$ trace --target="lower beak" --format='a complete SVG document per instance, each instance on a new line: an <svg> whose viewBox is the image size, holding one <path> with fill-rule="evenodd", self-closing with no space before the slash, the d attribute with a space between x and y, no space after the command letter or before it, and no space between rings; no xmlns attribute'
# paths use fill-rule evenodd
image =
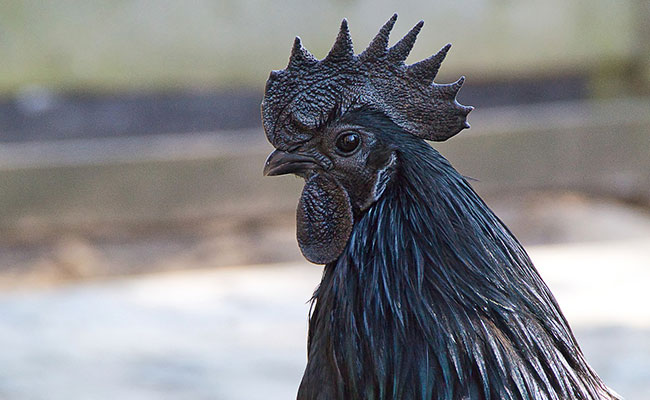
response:
<svg viewBox="0 0 650 400"><path fill-rule="evenodd" d="M300 175L308 170L312 169L317 165L315 160L311 157L295 153L291 153L278 150L274 150L268 157L265 163L263 174L266 176L273 176L293 173L294 174Z"/></svg>

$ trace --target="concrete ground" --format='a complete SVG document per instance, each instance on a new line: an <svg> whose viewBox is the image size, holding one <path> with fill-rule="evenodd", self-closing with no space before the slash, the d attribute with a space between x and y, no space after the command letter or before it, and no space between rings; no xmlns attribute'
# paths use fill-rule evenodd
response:
<svg viewBox="0 0 650 400"><path fill-rule="evenodd" d="M304 368L308 306L307 301L320 278L321 268L299 260L273 264L209 268L191 271L176 271L100 280L71 282L47 287L31 284L12 289L5 283L0 299L0 399L16 400L203 399L244 400L294 398ZM513 205L502 201L493 205L508 222L519 227L534 214L549 223L533 233L518 228L536 265L558 299L592 365L610 386L630 400L650 398L650 221L648 213L629 207L603 202L566 198L526 202L528 212L509 215ZM169 258L181 262L210 259L206 246L201 251ZM563 238L561 243L545 240L545 235Z"/></svg>

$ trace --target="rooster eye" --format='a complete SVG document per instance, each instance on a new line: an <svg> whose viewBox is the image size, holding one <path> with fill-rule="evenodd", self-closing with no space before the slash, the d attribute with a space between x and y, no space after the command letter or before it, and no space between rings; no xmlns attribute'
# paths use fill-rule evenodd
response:
<svg viewBox="0 0 650 400"><path fill-rule="evenodd" d="M336 141L336 145L337 149L343 153L350 153L358 147L360 143L360 136L356 133L347 133L338 137Z"/></svg>

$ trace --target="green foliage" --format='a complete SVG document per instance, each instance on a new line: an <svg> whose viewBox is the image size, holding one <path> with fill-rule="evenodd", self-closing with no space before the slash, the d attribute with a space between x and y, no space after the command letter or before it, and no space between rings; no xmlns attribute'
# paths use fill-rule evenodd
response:
<svg viewBox="0 0 650 400"><path fill-rule="evenodd" d="M426 0L410 0L398 5L368 0L308 2L289 0L281 3L256 0L197 0L193 2L140 0L61 0L54 2L31 0L8 0L0 3L0 92L16 91L25 85L40 85L53 88L111 90L131 89L204 88L244 85L262 87L270 68L281 69L287 64L286 56L294 36L300 33L306 45L319 57L323 57L336 34L335 28L344 16L350 20L357 48L362 49L374 34L376 27L397 11L405 25L396 29L395 37L399 37L419 19L424 19L427 27L412 55L412 60L421 59L448 42L453 42L456 50L454 60L449 61L448 70L461 71L475 78L486 75L588 67L602 59L619 59L633 56L636 40L631 0L620 2L610 0L565 2L561 0L532 3L505 1L470 0L437 2L434 8ZM447 69L441 71L444 81Z"/></svg>

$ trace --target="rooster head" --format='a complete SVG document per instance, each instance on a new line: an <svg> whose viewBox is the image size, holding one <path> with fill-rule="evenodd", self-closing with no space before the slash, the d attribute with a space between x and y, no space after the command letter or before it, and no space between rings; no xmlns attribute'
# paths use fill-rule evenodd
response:
<svg viewBox="0 0 650 400"><path fill-rule="evenodd" d="M276 149L267 159L264 170L265 175L297 174L306 180L297 210L297 239L303 255L311 262L325 264L336 260L346 246L356 219L379 198L393 178L398 162L399 148L404 140L426 140L443 141L469 127L465 117L473 108L457 103L456 96L464 81L462 77L454 83L443 85L432 83L451 45L447 45L431 57L411 65L404 64L423 25L421 20L394 46L388 47L389 35L397 19L396 13L384 25L362 54L354 54L347 21L343 20L335 42L325 59L318 60L302 46L300 38L296 37L287 68L270 74L262 103L262 119L267 139Z"/></svg>

